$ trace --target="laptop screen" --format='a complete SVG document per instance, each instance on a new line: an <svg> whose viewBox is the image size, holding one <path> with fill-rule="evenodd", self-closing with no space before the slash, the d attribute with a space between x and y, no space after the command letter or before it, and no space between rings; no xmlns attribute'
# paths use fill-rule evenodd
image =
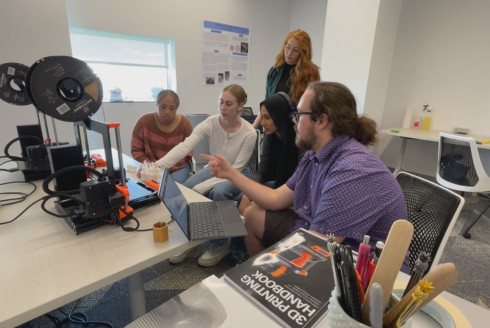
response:
<svg viewBox="0 0 490 328"><path fill-rule="evenodd" d="M165 205L173 217L177 222L182 229L185 235L190 238L189 234L188 217L188 209L187 211L188 204L184 196L177 185L172 178L168 172L166 168L163 169L162 179L160 183L160 187L158 193L159 197Z"/></svg>

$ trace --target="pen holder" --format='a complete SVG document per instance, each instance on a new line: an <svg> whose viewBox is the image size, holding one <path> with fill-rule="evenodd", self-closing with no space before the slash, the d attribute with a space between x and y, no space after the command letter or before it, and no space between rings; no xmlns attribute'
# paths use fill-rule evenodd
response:
<svg viewBox="0 0 490 328"><path fill-rule="evenodd" d="M168 240L168 227L166 223L167 222L158 222L153 225L153 234L154 242L157 243L162 243Z"/></svg>
<svg viewBox="0 0 490 328"><path fill-rule="evenodd" d="M338 301L337 295L335 289L332 292L329 302L327 315L329 319L329 327L342 328L373 328L370 326L368 326L355 320L345 313L343 309ZM392 294L388 304L388 309L395 305L400 299L396 296ZM412 321L410 317L400 328L412 328Z"/></svg>

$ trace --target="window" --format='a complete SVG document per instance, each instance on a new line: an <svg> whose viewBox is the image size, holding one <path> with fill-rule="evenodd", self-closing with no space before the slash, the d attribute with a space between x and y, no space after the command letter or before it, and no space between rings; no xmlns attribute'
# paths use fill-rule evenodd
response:
<svg viewBox="0 0 490 328"><path fill-rule="evenodd" d="M70 27L70 36L73 56L86 62L100 78L104 92L103 102L154 102L158 93L161 89L171 89L176 91L175 55L174 41L170 39L158 38L110 32Z"/></svg>

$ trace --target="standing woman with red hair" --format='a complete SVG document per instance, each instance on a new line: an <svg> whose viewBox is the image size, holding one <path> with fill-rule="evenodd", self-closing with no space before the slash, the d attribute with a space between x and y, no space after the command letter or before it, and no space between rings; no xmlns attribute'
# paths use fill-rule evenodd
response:
<svg viewBox="0 0 490 328"><path fill-rule="evenodd" d="M319 67L312 62L312 46L310 37L306 32L298 29L289 33L284 41L280 51L276 57L275 62L267 74L266 92L265 99L266 99L281 91L289 95L293 101L297 104L309 83L315 81L320 81L320 76ZM260 113L252 126L258 128L261 122Z"/></svg>

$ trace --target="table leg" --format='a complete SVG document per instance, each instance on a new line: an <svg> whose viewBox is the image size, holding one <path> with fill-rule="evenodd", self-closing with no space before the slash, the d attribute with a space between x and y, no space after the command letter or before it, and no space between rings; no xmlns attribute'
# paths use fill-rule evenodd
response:
<svg viewBox="0 0 490 328"><path fill-rule="evenodd" d="M145 299L145 295L142 276L141 272L138 272L128 277L129 292L132 318L133 321L137 319L147 313Z"/></svg>
<svg viewBox="0 0 490 328"><path fill-rule="evenodd" d="M406 146L407 142L407 138L403 138L403 136L401 139L402 141L399 158L398 160L398 164L393 173L394 177L395 176L402 170L404 157L405 153Z"/></svg>

